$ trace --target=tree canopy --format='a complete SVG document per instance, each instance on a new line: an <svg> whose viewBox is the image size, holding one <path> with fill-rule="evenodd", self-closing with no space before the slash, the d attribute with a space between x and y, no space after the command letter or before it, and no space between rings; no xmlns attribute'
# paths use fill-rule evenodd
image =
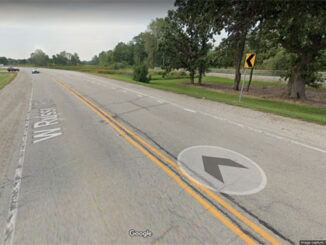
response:
<svg viewBox="0 0 326 245"><path fill-rule="evenodd" d="M168 11L167 17L154 19L148 26L146 30L133 37L129 42L120 42L111 50L103 51L93 57L87 64L118 69L128 66L147 67L162 67L167 72L176 69L184 69L190 73L190 81L194 83L195 76L198 76L198 83L201 84L203 76L209 67L235 68L234 90L238 90L241 77L241 71L245 52L253 52L258 53L256 62L257 66L265 69L282 70L282 76L288 79L288 88L287 93L290 98L305 99L305 86L319 86L321 79L318 71L326 69L326 5L321 1L282 1L276 0L254 1L225 0L213 1L187 0L176 0L174 9ZM63 51L49 58L43 51L38 49L32 53L28 60L15 60L0 56L0 63L6 64L11 63L23 64L28 62L40 66L49 64L62 65L75 65L80 62L78 54ZM228 36L214 47L214 39L223 30Z"/></svg>
<svg viewBox="0 0 326 245"><path fill-rule="evenodd" d="M43 52L42 50L38 49L36 50L30 55L30 59L29 59L31 63L39 66L44 66L48 64L50 59L49 59L48 55Z"/></svg>

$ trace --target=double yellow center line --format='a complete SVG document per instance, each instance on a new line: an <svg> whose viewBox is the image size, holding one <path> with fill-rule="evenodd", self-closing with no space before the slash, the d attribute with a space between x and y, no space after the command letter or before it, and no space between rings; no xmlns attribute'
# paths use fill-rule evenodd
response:
<svg viewBox="0 0 326 245"><path fill-rule="evenodd" d="M281 244L280 242L260 227L240 213L228 203L222 199L215 193L190 178L180 169L178 165L140 137L131 131L91 101L86 98L79 93L51 75L49 75L50 78L58 83L66 89L94 112L107 123L130 143L145 155L158 166L167 174L183 189L206 209L212 215L218 219L227 227L247 244L256 244L256 242L214 207L214 206L193 190L180 176L186 179L193 186L197 188L207 195L210 198L216 202L234 216L271 244ZM162 161L174 168L178 174L177 174L164 164L163 165Z"/></svg>

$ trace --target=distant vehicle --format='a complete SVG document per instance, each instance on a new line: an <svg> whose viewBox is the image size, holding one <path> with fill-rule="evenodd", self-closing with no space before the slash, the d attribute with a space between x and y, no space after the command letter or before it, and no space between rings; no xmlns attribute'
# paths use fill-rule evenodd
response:
<svg viewBox="0 0 326 245"><path fill-rule="evenodd" d="M32 74L40 73L38 69L36 68L35 67L32 71Z"/></svg>
<svg viewBox="0 0 326 245"><path fill-rule="evenodd" d="M7 68L8 73L9 72L12 72L19 71L19 69L14 67L11 67Z"/></svg>

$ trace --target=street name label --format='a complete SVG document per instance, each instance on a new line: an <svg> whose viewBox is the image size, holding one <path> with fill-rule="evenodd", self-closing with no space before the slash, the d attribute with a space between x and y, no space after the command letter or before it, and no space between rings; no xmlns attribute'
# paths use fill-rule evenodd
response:
<svg viewBox="0 0 326 245"><path fill-rule="evenodd" d="M178 157L178 164L183 172L190 178L204 186L215 192L220 192L233 195L246 195L256 193L262 190L266 185L266 177L264 172L255 162L239 153L224 148L213 146L195 146L186 149L181 152Z"/></svg>
<svg viewBox="0 0 326 245"><path fill-rule="evenodd" d="M58 136L62 135L62 131L60 127L56 127L54 128L51 126L59 124L57 110L56 112L56 108L52 107L50 108L40 109L39 113L40 115L40 120L34 123L33 128L34 128L33 133L33 143L38 143Z"/></svg>
<svg viewBox="0 0 326 245"><path fill-rule="evenodd" d="M244 67L245 68L249 69L250 68L254 68L255 65L256 55L255 53L247 53L246 55Z"/></svg>

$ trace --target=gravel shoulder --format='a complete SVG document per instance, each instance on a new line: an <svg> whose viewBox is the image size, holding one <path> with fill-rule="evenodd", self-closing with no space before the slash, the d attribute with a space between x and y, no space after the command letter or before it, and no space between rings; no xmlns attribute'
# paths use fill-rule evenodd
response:
<svg viewBox="0 0 326 245"><path fill-rule="evenodd" d="M26 80L26 76L20 72L13 81L1 90L0 91L0 102L1 100L0 108L0 208L1 206L0 215L0 224L3 224L4 221L8 212L7 207L8 198L6 198L8 186L11 186L12 182L14 168L16 164L15 159L18 159L17 153L20 146L25 115L28 105L28 101L31 91L31 80Z"/></svg>

